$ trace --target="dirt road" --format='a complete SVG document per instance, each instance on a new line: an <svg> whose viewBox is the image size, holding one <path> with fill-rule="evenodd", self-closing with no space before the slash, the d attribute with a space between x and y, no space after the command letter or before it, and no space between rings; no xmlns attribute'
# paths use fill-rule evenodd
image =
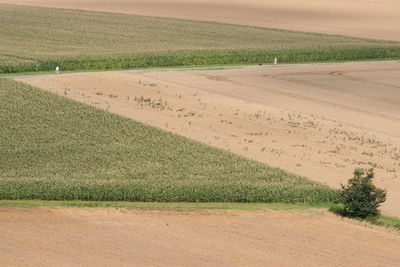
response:
<svg viewBox="0 0 400 267"><path fill-rule="evenodd" d="M400 62L371 62L336 64L283 66L260 66L226 70L98 73L76 74L19 79L27 83L71 98L187 137L217 147L302 175L334 187L347 182L356 167L375 168L377 185L388 189L388 199L382 209L388 214L400 217L400 125Z"/></svg>
<svg viewBox="0 0 400 267"><path fill-rule="evenodd" d="M151 16L168 17L219 22L294 30L312 32L326 33L368 38L400 41L400 1L394 0L337 0L333 1L325 0L271 0L267 1L261 0L221 0L217 1L205 0L75 0L0 0L0 3L7 3L48 7L82 9L95 11L114 12Z"/></svg>
<svg viewBox="0 0 400 267"><path fill-rule="evenodd" d="M321 210L312 210L307 212L266 210L262 211L192 211L140 210L105 208L2 208L0 210L0 266L7 266L79 266L172 266L241 266L245 265L260 266L271 265L278 266L396 266L400 261L400 234L381 228L364 226L357 222L345 220Z"/></svg>

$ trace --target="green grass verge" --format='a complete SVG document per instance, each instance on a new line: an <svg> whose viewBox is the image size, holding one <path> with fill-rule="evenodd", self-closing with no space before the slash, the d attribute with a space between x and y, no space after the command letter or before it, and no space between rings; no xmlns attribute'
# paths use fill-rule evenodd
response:
<svg viewBox="0 0 400 267"><path fill-rule="evenodd" d="M358 218L351 218L353 219L370 223L370 224L382 226L389 228L392 228L397 230L400 231L400 220L396 218L391 217L382 215L380 213L380 215L372 217L368 217L364 219ZM343 216L344 205L342 204L334 204L329 207L329 211L330 211L340 216Z"/></svg>
<svg viewBox="0 0 400 267"><path fill-rule="evenodd" d="M185 210L200 210L204 209L211 210L262 210L266 209L279 210L307 210L311 208L325 208L329 207L330 203L252 203L220 203L188 202L170 203L148 202L124 202L102 201L54 201L32 200L0 200L0 207L106 207L121 208L144 209L162 209Z"/></svg>
<svg viewBox="0 0 400 267"><path fill-rule="evenodd" d="M338 196L338 191L289 173L187 139L56 95L7 79L0 79L0 199L83 200L92 201L197 202L277 202L294 203L299 202L322 203L335 201Z"/></svg>
<svg viewBox="0 0 400 267"><path fill-rule="evenodd" d="M386 227L394 228L400 231L400 220L396 218L386 216L382 215L381 214L377 220L372 221L372 223L378 225L382 225Z"/></svg>
<svg viewBox="0 0 400 267"><path fill-rule="evenodd" d="M382 41L333 35L309 33L218 23L108 13L34 7L0 4L0 73L9 73L47 71L53 71L56 65L60 65L62 70L96 70L201 65L243 64L272 63L274 57L278 57L280 63L291 63L383 59L400 58L400 42Z"/></svg>

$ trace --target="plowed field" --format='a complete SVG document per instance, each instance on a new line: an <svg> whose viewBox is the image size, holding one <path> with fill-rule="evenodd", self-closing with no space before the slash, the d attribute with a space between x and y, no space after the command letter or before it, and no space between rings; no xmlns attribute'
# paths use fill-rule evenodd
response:
<svg viewBox="0 0 400 267"><path fill-rule="evenodd" d="M0 265L5 266L56 266L86 266L90 265L103 266L228 266L241 266L245 265L262 266L268 265L291 266L308 266L312 265L335 266L396 266L400 260L400 235L381 228L364 226L357 222L345 220L321 210L311 210L307 212L262 210L258 211L183 211L95 208L0 208Z"/></svg>

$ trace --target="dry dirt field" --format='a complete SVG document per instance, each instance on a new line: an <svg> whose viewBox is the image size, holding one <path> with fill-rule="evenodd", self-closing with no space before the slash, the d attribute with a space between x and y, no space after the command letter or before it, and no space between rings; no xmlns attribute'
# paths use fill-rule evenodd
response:
<svg viewBox="0 0 400 267"><path fill-rule="evenodd" d="M246 265L261 266L396 266L400 261L400 235L382 228L365 226L357 222L339 218L323 210L287 211L262 210L258 211L184 211L96 208L9 208L1 207L0 212L0 266L9 266L132 266L241 266Z"/></svg>
<svg viewBox="0 0 400 267"><path fill-rule="evenodd" d="M400 62L371 63L357 63L284 66L260 66L227 70L148 72L125 72L74 74L19 79L30 84L115 113L302 175L334 187L346 182L355 167L376 167L376 184L388 190L388 199L383 207L384 213L400 218ZM0 266L55 266L95 265L142 266L197 265L362 266L396 266L400 261L400 235L382 228L363 225L357 222L339 218L323 210L295 211L177 211L103 208L0 208ZM63 8L68 8L220 22L370 38L400 41L400 0L273 0L269 1L255 0L145 0L0 0L5 3Z"/></svg>
<svg viewBox="0 0 400 267"><path fill-rule="evenodd" d="M388 189L388 199L383 207L385 214L400 217L400 62L370 62L359 63L277 66L259 66L225 70L142 72L135 71L100 73L72 74L18 79L27 83L56 93L187 137L217 147L269 164L335 187L347 182L356 167L374 167L376 172L375 184Z"/></svg>
<svg viewBox="0 0 400 267"><path fill-rule="evenodd" d="M326 33L368 38L400 41L400 1L396 0L337 0L333 1L327 0L271 0L267 1L261 0L221 0L217 1L209 0L112 0L0 0L0 3L6 3L61 8L83 9L87 10L124 13L149 16L170 17L186 19L201 20L266 27L312 32Z"/></svg>

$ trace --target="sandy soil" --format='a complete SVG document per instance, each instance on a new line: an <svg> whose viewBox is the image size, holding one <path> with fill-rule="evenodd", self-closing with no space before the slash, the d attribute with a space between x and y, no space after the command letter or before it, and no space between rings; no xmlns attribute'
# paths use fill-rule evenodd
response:
<svg viewBox="0 0 400 267"><path fill-rule="evenodd" d="M69 8L143 15L200 20L267 27L313 32L345 35L359 37L400 41L400 0L306 0L245 0L221 0L217 1L209 0L86 0L0 0L0 3L6 3L50 7Z"/></svg>
<svg viewBox="0 0 400 267"><path fill-rule="evenodd" d="M364 226L357 222L345 220L321 210L305 212L265 210L261 211L191 211L139 210L104 208L4 208L0 209L0 266L7 266L79 266L173 266L242 266L246 265L257 266L395 266L400 262L400 234L381 228Z"/></svg>
<svg viewBox="0 0 400 267"><path fill-rule="evenodd" d="M118 114L239 154L252 159L302 175L334 187L347 182L355 167L376 168L376 184L388 190L388 199L383 208L386 214L400 217L400 111L400 62L359 63L283 66L260 66L226 70L146 72L121 72L72 74L18 79L27 83Z"/></svg>

